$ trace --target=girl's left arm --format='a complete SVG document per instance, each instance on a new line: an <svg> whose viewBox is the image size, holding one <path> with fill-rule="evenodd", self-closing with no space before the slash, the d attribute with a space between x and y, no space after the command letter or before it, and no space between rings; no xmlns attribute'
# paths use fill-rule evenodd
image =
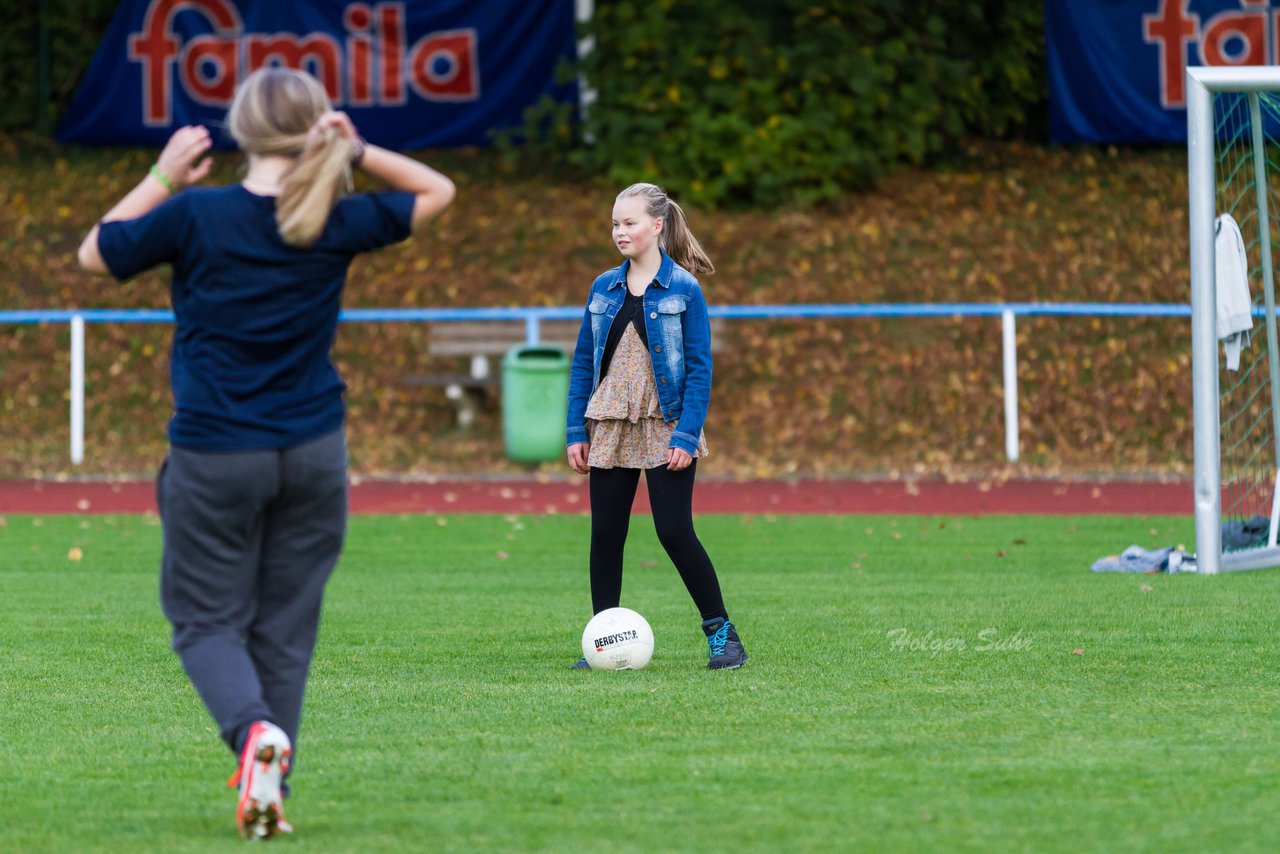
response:
<svg viewBox="0 0 1280 854"><path fill-rule="evenodd" d="M683 318L682 328L685 368L686 372L681 414L671 441L671 447L693 454L696 450L708 412L712 380L711 336L708 309L701 287L693 287Z"/></svg>
<svg viewBox="0 0 1280 854"><path fill-rule="evenodd" d="M206 177L212 166L212 158L199 159L208 152L212 144L208 130L202 126L185 126L176 131L171 137L148 175L102 217L99 222L136 219L150 212L183 187L196 183ZM99 223L95 223L81 243L77 255L82 270L97 275L111 275L98 246Z"/></svg>

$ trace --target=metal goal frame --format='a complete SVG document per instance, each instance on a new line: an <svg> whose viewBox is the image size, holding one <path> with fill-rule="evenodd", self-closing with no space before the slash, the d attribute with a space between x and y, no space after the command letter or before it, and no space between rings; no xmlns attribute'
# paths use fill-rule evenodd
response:
<svg viewBox="0 0 1280 854"><path fill-rule="evenodd" d="M1264 300L1273 443L1280 462L1280 359L1277 349L1277 327L1272 263L1271 228L1267 195L1265 146L1259 92L1280 92L1280 67L1270 66L1189 67L1187 71L1188 169L1192 335L1194 507L1197 573L1205 574L1280 566L1280 546L1276 546L1280 496L1273 474L1270 528L1267 545L1240 551L1223 552L1222 509L1222 471L1218 341L1216 335L1217 298L1214 236L1216 213L1215 158L1216 134L1213 97L1216 93L1241 93L1247 95L1252 129L1252 159L1260 235L1261 275Z"/></svg>

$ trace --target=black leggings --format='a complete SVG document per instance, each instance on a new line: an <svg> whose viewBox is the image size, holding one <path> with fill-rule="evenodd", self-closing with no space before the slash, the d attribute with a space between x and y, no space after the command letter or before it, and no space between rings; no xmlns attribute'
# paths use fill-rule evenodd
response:
<svg viewBox="0 0 1280 854"><path fill-rule="evenodd" d="M693 527L692 496L697 460L684 470L673 473L664 466L645 470L651 508L657 534L662 545L675 565L703 620L727 616L715 570ZM624 547L628 531L631 511L639 480L640 469L617 468L603 469L593 467L590 471L589 486L592 521L590 553L590 577L593 611L597 613L620 604Z"/></svg>

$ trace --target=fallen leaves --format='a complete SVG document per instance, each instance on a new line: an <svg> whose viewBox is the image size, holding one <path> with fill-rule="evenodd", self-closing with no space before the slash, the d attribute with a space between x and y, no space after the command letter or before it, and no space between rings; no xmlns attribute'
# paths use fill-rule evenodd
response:
<svg viewBox="0 0 1280 854"><path fill-rule="evenodd" d="M985 143L966 153L965 169L905 172L826 211L691 211L691 224L720 270L703 282L711 304L1039 301L1186 302L1185 158L1167 150L1125 152L1084 165L1085 152ZM989 318L731 319L716 357L707 468L718 475L842 474L901 470L914 476L976 477L1004 467L999 322ZM423 237L355 261L345 302L350 306L580 305L591 278L617 261L607 235L607 212L616 188L553 184L544 178L493 177L483 154L458 161L469 190ZM1017 326L1022 456L1017 470L1045 474L1074 470L1189 471L1191 439L1183 392L1189 379L1189 336L1184 321L1100 318L1021 318ZM147 273L124 288L98 288L75 268L74 249L81 233L144 173L154 151L84 151L58 168L56 155L33 150L1 164L0 233L14 236L0 281L0 301L6 308L155 307L167 304L167 274ZM428 359L424 327L417 324L345 324L334 352L349 388L349 442L356 471L529 472L503 455L500 403L487 401L470 432L458 431L443 390L405 387L405 375L465 370L465 359ZM87 343L87 463L77 471L151 472L166 448L169 326L106 323L91 328ZM7 328L0 338L0 427L6 438L0 477L68 470L65 387L69 370L65 326ZM518 241L496 213L522 207L555 213L531 221ZM547 244L561 247L554 264L529 263ZM235 181L235 158L221 158L217 180ZM539 468L564 474L563 460Z"/></svg>

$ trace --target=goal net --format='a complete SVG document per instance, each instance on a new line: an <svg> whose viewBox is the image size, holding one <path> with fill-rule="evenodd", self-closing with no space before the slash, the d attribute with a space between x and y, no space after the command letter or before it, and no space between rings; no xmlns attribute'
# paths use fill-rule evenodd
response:
<svg viewBox="0 0 1280 854"><path fill-rule="evenodd" d="M1193 371L1196 567L1202 573L1280 566L1277 530L1280 525L1280 493L1276 492L1280 411L1280 352L1277 348L1273 254L1280 229L1280 67L1219 67L1188 69L1188 142Z"/></svg>

